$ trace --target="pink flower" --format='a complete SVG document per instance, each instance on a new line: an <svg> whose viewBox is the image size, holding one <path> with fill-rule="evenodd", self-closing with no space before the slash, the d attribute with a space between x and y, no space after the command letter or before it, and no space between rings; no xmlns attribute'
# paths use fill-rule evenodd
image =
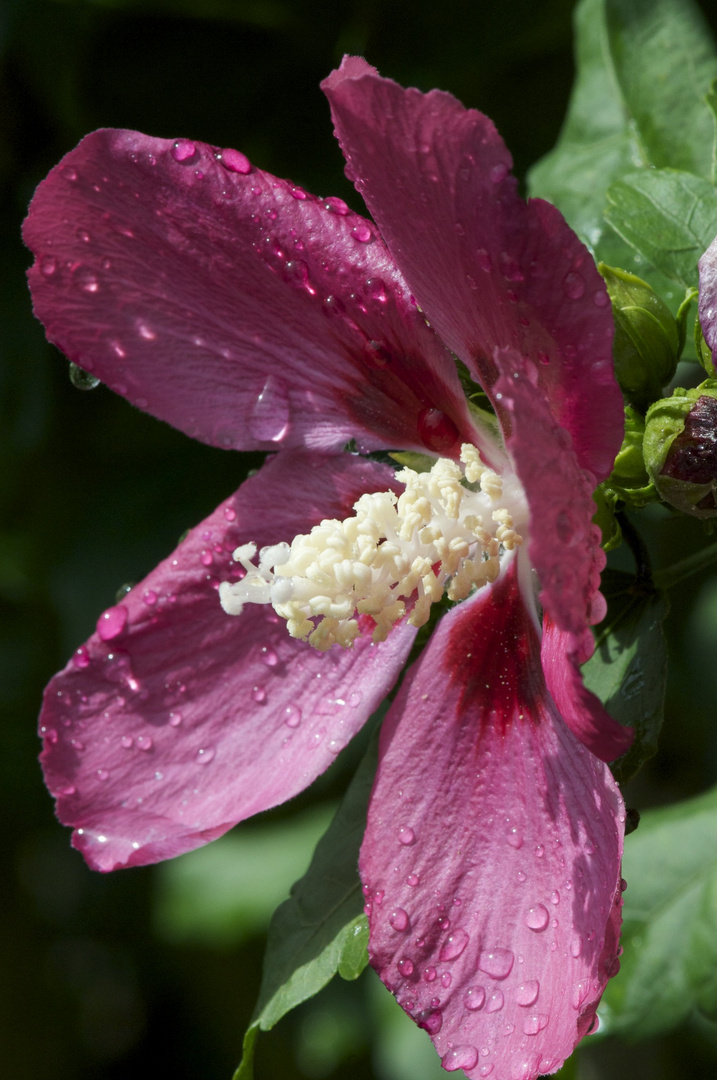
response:
<svg viewBox="0 0 717 1080"><path fill-rule="evenodd" d="M429 1032L447 1070L517 1080L556 1070L591 1026L603 987L617 968L623 806L607 765L631 740L582 686L579 667L594 649L589 625L605 614L598 579L604 562L590 494L609 471L621 441L623 404L611 370L612 321L606 291L588 253L551 205L519 198L507 151L490 121L444 93L404 90L352 57L324 83L349 172L375 220L259 171L236 151L112 130L91 134L39 185L24 230L36 259L29 275L37 315L65 354L144 410L213 445L278 451L118 605L101 615L96 632L48 686L41 721L44 772L61 818L91 866L104 870L169 858L219 836L237 822L296 794L325 769L397 681L415 636L411 620L439 563L430 557L417 591L376 644L371 635L381 616L365 601L352 648L320 651L289 633L279 612L284 592L232 619L220 607L217 588L242 576L230 553L242 545L287 543L324 519L345 520L362 494L403 490L392 469L340 448L412 450L466 464L475 446L490 469L484 495L505 511L485 549L497 576L444 615L387 713L360 866L369 915L371 962L403 1007ZM467 404L451 353L487 391L499 419L504 446Z"/></svg>

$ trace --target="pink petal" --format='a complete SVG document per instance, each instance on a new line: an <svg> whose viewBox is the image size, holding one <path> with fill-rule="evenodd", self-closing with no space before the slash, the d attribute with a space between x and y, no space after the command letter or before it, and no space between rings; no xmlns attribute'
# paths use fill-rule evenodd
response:
<svg viewBox="0 0 717 1080"><path fill-rule="evenodd" d="M405 662L415 631L399 625L384 644L373 646L368 631L349 652L336 648L324 654L289 637L284 623L270 608L248 607L239 618L224 614L215 587L237 569L229 555L238 544L254 540L261 544L289 540L326 516L344 516L365 490L386 490L394 471L349 455L327 458L297 450L274 458L186 537L174 553L98 621L98 630L47 687L40 723L45 742L42 758L47 784L56 797L59 820L76 828L73 841L93 867L103 870L152 862L188 851L218 836L240 820L292 797L325 770L385 696Z"/></svg>
<svg viewBox="0 0 717 1080"><path fill-rule="evenodd" d="M562 628L580 636L589 624L600 620L605 614L604 600L599 592L600 575L607 557L601 547L601 531L591 522L596 508L592 498L595 479L581 468L567 432L555 419L545 394L531 381L529 363L512 350L496 350L495 363L500 375L495 385L497 398L510 419L511 433L507 440L507 446L526 495L530 512L530 562L537 572L541 587L540 600L544 607Z"/></svg>
<svg viewBox="0 0 717 1080"><path fill-rule="evenodd" d="M602 481L609 473L621 443L622 401L612 368L612 315L606 290L591 257L554 207L537 199L525 204L510 173L512 159L491 121L440 90L424 94L379 77L376 70L357 58L350 58L322 84L330 102L337 134L347 160L347 174L354 179L411 289L436 330L488 390L495 380L494 349L511 347L530 358L558 420L571 433L580 464Z"/></svg>
<svg viewBox="0 0 717 1080"><path fill-rule="evenodd" d="M597 697L584 686L579 667L594 653L595 643L591 633L579 638L560 629L547 615L543 622L543 635L541 643L541 656L547 687L565 721L573 732L590 751L602 760L608 762L614 761L629 749L634 739L634 730L620 724L609 715Z"/></svg>
<svg viewBox="0 0 717 1080"><path fill-rule="evenodd" d="M446 449L445 429L440 447L431 444L436 409L454 443L470 434L471 424L450 354L424 322L375 227L335 199L320 200L254 167L237 151L217 151L204 144L154 139L133 132L104 130L86 137L50 174L35 194L24 228L25 241L37 257L29 275L37 316L44 322L50 339L75 361L139 407L206 442L223 447L276 449L277 444L334 450L353 437L370 446Z"/></svg>
<svg viewBox="0 0 717 1080"><path fill-rule="evenodd" d="M623 803L609 770L576 740L556 711L543 683L536 630L520 598L514 564L494 586L454 609L440 624L420 661L405 682L386 720L360 864L369 910L371 962L404 1009L430 1034L446 1069L498 1080L528 1080L557 1069L592 1024L595 1008L609 977L617 971Z"/></svg>

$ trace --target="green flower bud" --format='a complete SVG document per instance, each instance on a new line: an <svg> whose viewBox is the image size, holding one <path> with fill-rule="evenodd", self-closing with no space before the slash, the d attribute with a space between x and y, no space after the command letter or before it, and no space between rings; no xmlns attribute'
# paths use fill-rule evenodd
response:
<svg viewBox="0 0 717 1080"><path fill-rule="evenodd" d="M717 379L708 379L699 386L690 390L676 389L671 397L657 401L647 411L644 444L644 458L648 473L662 499L679 510L700 518L717 517Z"/></svg>
<svg viewBox="0 0 717 1080"><path fill-rule="evenodd" d="M630 273L599 263L598 268L606 283L612 306L615 323L615 334L613 350L616 377L623 392L631 403L644 411L673 377L679 356L681 343L678 325L668 308L647 283Z"/></svg>

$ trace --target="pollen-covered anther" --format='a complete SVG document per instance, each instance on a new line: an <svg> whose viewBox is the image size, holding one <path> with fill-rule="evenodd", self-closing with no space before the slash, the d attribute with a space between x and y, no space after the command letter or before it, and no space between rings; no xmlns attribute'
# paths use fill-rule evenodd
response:
<svg viewBox="0 0 717 1080"><path fill-rule="evenodd" d="M285 543L262 548L255 566L256 545L247 543L233 553L247 573L239 582L221 584L219 597L226 612L239 615L246 603L271 603L277 613L286 620L289 634L323 651L335 644L348 648L361 631L357 616L370 616L374 623L373 641L384 641L395 623L404 618L418 628L429 619L431 606L445 594L453 601L464 599L471 591L497 579L503 551L511 551L523 541L513 519L517 508L519 521L525 513L521 497L513 498L514 508L498 504L503 496L503 479L484 465L476 448L466 443L461 449L461 465L449 459L438 459L429 472L419 473L404 467L395 478L406 487L399 497L392 491L363 494L354 505L355 514L343 521L325 519L308 534L296 536L290 546Z"/></svg>

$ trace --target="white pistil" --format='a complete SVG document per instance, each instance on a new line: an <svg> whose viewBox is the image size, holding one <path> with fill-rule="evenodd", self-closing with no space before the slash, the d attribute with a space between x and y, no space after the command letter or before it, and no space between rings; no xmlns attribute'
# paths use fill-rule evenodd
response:
<svg viewBox="0 0 717 1080"><path fill-rule="evenodd" d="M256 544L247 544L235 550L233 558L243 566L247 574L237 583L222 582L219 595L226 613L238 616L246 603L270 604L286 622L290 636L306 640L322 652L337 643L348 648L359 633L358 614L370 615L374 621L373 641L384 641L393 625L407 614L408 623L419 628L428 620L431 605L446 593L452 602L466 598L472 590L495 580L500 572L500 554L523 543L508 507L499 505L504 493L501 477L484 465L476 448L464 443L461 453L462 468L453 460L439 459L428 473L418 473L406 467L396 475L406 488L398 498L392 491L363 495L354 505L355 514L343 521L328 519L291 541L262 548L255 566Z"/></svg>

